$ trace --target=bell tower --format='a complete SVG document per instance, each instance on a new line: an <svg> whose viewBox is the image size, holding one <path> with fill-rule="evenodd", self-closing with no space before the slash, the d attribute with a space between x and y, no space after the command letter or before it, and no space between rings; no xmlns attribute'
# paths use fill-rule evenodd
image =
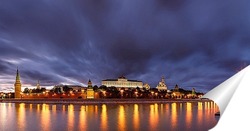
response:
<svg viewBox="0 0 250 131"><path fill-rule="evenodd" d="M15 87L15 98L21 98L21 84L19 72L17 67L16 78L16 80L14 85Z"/></svg>

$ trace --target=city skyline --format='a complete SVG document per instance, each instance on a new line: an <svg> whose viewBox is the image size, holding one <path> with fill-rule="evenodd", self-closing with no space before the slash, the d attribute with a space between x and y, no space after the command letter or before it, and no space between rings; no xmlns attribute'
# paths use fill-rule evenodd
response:
<svg viewBox="0 0 250 131"><path fill-rule="evenodd" d="M171 88L176 84L186 89L196 88L198 91L207 92L234 74L239 70L250 63L249 38L250 29L248 28L249 18L248 8L249 2L230 2L210 1L208 4L201 1L167 1L161 0L157 1L139 1L135 2L125 1L105 1L101 2L87 1L28 1L24 2L18 1L3 1L0 6L0 91L7 91L13 89L15 80L16 68L18 65L23 86L35 86L39 79L42 86L49 86L62 83L69 84L86 84L90 78L94 84L100 85L102 80L108 78L116 78L124 74L127 78L140 80L150 84L151 87L155 87L161 78L161 76L165 76L167 85Z"/></svg>

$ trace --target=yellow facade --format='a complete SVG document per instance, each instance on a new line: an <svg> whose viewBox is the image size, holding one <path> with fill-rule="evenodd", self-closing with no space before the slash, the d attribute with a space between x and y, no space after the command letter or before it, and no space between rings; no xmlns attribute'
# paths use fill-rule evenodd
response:
<svg viewBox="0 0 250 131"><path fill-rule="evenodd" d="M87 89L87 99L94 99L94 90L92 89Z"/></svg>

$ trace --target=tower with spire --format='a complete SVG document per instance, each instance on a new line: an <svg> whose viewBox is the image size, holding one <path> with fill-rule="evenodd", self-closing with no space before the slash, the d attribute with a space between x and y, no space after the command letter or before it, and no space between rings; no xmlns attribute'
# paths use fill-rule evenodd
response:
<svg viewBox="0 0 250 131"><path fill-rule="evenodd" d="M17 67L16 78L16 80L14 85L15 87L15 98L21 98L21 86L20 75Z"/></svg>
<svg viewBox="0 0 250 131"><path fill-rule="evenodd" d="M37 89L41 89L40 85L40 81L38 79L37 85Z"/></svg>
<svg viewBox="0 0 250 131"><path fill-rule="evenodd" d="M88 84L88 88L92 88L92 83L90 79L89 78Z"/></svg>

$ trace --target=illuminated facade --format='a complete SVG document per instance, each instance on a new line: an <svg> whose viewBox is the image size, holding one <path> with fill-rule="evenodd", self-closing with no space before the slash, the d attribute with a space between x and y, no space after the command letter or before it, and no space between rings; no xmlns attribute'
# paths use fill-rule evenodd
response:
<svg viewBox="0 0 250 131"><path fill-rule="evenodd" d="M136 87L142 88L143 86L143 85L142 81L133 80L129 80L127 79L123 76L121 77L120 77L117 79L110 79L102 80L102 85L107 86L105 87L110 87L125 88L138 88Z"/></svg>
<svg viewBox="0 0 250 131"><path fill-rule="evenodd" d="M94 99L95 97L94 98L94 93L95 93L93 89L91 80L88 81L87 95L87 99Z"/></svg>
<svg viewBox="0 0 250 131"><path fill-rule="evenodd" d="M16 80L14 85L15 87L15 98L21 98L21 84L20 77L18 69L17 68L16 76Z"/></svg>
<svg viewBox="0 0 250 131"><path fill-rule="evenodd" d="M164 77L162 77L161 81L159 83L156 88L159 90L167 90L167 86L166 86Z"/></svg>

